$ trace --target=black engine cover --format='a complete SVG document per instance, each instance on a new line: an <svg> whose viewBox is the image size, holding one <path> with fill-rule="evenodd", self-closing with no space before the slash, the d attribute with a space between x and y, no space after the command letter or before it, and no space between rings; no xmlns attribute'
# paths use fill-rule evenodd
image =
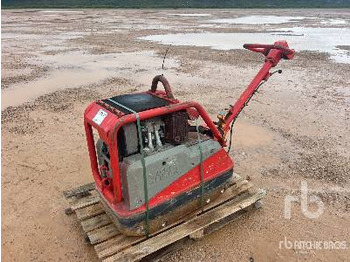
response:
<svg viewBox="0 0 350 262"><path fill-rule="evenodd" d="M166 106L170 104L168 101L153 95L146 93L140 93L138 94L129 94L117 96L107 99L101 100L105 103L109 105L126 114L130 114L132 113L128 110L113 103L113 101L123 105L129 108L134 111L139 112L140 112L155 108L162 107Z"/></svg>

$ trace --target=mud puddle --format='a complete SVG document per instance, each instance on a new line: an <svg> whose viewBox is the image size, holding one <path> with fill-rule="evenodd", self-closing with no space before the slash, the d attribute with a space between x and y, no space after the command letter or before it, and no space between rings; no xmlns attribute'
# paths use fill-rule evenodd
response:
<svg viewBox="0 0 350 262"><path fill-rule="evenodd" d="M115 53L100 55L95 55L78 52L70 52L54 55L41 55L37 58L29 61L34 64L44 64L50 68L47 75L34 81L17 83L11 85L2 91L1 109L11 106L17 106L29 101L33 101L37 97L59 90L97 84L109 78L124 77L127 75L135 82L136 86L144 86L146 91L150 86L153 76L160 74L164 74L171 79L172 85L178 86L185 82L187 85L194 84L204 84L203 79L185 74L178 74L175 69L180 65L177 61L169 58L166 59L164 69L162 69L162 57L158 56L153 51L141 51L143 52Z"/></svg>
<svg viewBox="0 0 350 262"><path fill-rule="evenodd" d="M187 17L207 17L211 16L211 14L201 13L181 13L177 14L168 14L172 16Z"/></svg>
<svg viewBox="0 0 350 262"><path fill-rule="evenodd" d="M283 16L258 16L252 15L254 16L247 16L235 18L229 19L231 18L223 19L218 19L210 20L209 22L215 23L232 24L247 24L251 25L272 24L293 23L300 22L298 21L306 18L304 17Z"/></svg>
<svg viewBox="0 0 350 262"><path fill-rule="evenodd" d="M135 80L141 84L150 84L151 78L146 82L144 75L152 76L153 74L162 73L161 66L161 58L155 56L153 52L118 53L103 55L98 55L84 54L80 52L70 52L53 56L49 55L43 55L30 62L43 63L52 69L47 76L27 83L20 83L12 85L7 89L2 91L2 109L11 106L16 106L28 101L30 101L42 95L62 89L73 88L98 83L108 78L115 77L125 76L125 74L132 75ZM168 58L166 66L170 71L177 66L177 62Z"/></svg>
<svg viewBox="0 0 350 262"><path fill-rule="evenodd" d="M221 50L242 49L243 43L254 43L258 41L261 43L271 43L282 39L288 41L289 45L297 51L311 51L328 53L333 61L340 63L350 63L350 52L336 47L342 45L350 45L350 28L323 28L301 27L294 27L292 28L284 28L264 33L213 33L209 32L201 33L184 33L180 34L152 35L139 38L141 39L167 45L190 46L210 47L213 49Z"/></svg>
<svg viewBox="0 0 350 262"><path fill-rule="evenodd" d="M349 23L345 20L343 19L329 19L321 21L321 24L328 25L345 25Z"/></svg>

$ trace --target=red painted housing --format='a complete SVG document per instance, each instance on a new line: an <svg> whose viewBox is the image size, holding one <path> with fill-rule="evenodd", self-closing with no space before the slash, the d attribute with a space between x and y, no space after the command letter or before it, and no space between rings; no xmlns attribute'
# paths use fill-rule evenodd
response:
<svg viewBox="0 0 350 262"><path fill-rule="evenodd" d="M86 108L84 121L88 147L91 162L91 166L97 189L99 190L113 209L118 210L118 215L122 216L123 214L127 216L130 212L137 213L143 210L144 206L132 211L126 209L123 204L122 197L119 160L118 157L117 133L122 126L137 120L134 114L125 114L119 111L114 108L109 111L108 106L104 107L100 106L101 100L99 103L93 102ZM187 102L183 103L172 98L171 105L139 112L140 120L144 120L178 111L187 109L196 110L213 133L215 139L223 146L225 145L223 138L201 105L195 102ZM149 201L149 207L151 208L195 187L199 185L200 181L200 176L199 165L191 170L158 194ZM100 137L110 148L110 161L113 174L112 186L106 186L101 179L99 172L96 154L95 144L92 127L96 129ZM207 181L233 168L233 162L224 149L222 149L204 161L203 166L204 181ZM108 111L107 115L99 126L93 120L100 109ZM153 92L149 91L145 92L166 100L166 93L161 91Z"/></svg>

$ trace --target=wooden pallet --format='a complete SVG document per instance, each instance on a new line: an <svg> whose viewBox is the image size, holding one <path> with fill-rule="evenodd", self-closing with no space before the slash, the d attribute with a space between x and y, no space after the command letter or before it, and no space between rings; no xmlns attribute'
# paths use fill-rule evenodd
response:
<svg viewBox="0 0 350 262"><path fill-rule="evenodd" d="M261 207L261 199L265 194L265 190L254 190L251 183L236 174L231 186L224 191L221 196L210 203L205 207L203 212L199 210L179 221L175 224L170 225L149 237L136 237L124 236L119 232L105 212L92 183L81 186L64 192L65 197L69 200L70 207L66 211L67 215L75 213L77 218L81 224L85 236L85 240L93 245L99 259L103 261L137 261L152 256L156 258L164 255L175 249L179 249L184 241L189 239L196 240L222 227L250 209Z"/></svg>

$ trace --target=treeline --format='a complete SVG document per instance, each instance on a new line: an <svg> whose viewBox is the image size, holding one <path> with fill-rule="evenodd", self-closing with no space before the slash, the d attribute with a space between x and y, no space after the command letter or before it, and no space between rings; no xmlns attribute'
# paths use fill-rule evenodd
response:
<svg viewBox="0 0 350 262"><path fill-rule="evenodd" d="M160 1L150 0L2 0L2 8L350 8L350 0L188 0L176 1L164 0Z"/></svg>

